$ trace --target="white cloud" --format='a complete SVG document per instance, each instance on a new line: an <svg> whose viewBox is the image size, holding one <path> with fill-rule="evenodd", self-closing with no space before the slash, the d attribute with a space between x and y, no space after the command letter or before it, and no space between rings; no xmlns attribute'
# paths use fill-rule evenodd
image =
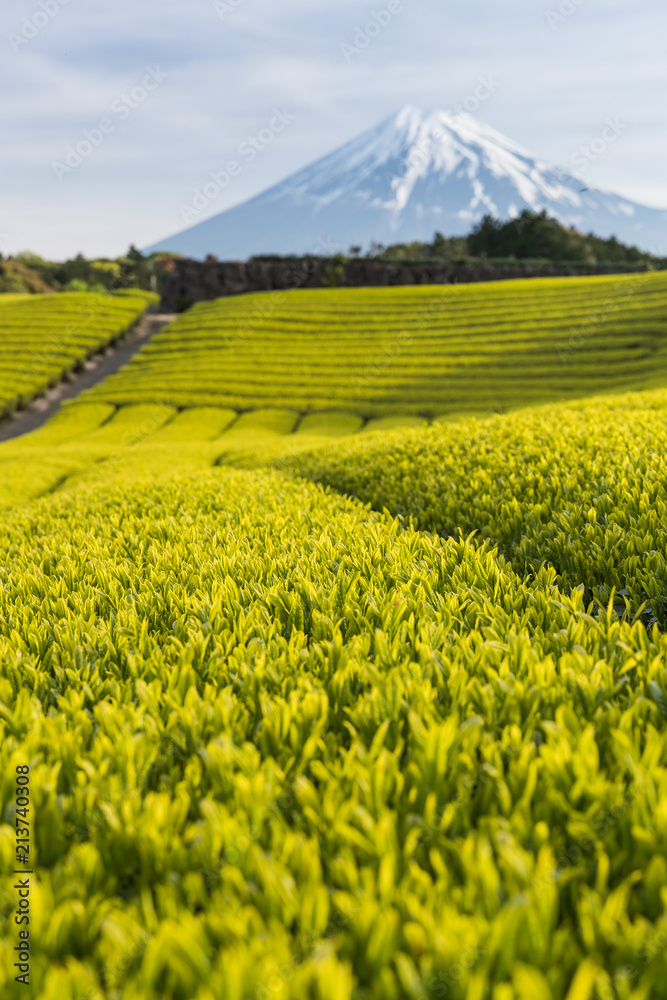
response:
<svg viewBox="0 0 667 1000"><path fill-rule="evenodd" d="M179 227L178 207L210 171L222 168L245 136L262 127L275 106L287 107L298 119L210 208L215 213L254 194L345 141L405 104L450 106L467 95L480 74L493 73L504 85L480 112L486 121L545 159L567 164L571 151L594 135L608 116L617 115L631 123L626 136L589 168L588 180L642 201L667 206L667 185L662 168L665 128L663 40L667 26L667 11L655 0L631 7L621 0L587 0L556 32L550 29L544 14L554 3L531 0L458 0L445 5L438 0L404 0L404 10L347 66L339 47L386 2L357 0L244 0L221 21L209 0L71 0L29 43L14 52L7 38L38 5L24 0L5 0L0 15L0 119L3 137L0 158L5 198L0 209L3 253L28 247L58 258L77 251L115 254L132 242L146 245ZM58 153L106 114L112 101L157 62L170 78L71 176L58 185L50 166Z"/></svg>

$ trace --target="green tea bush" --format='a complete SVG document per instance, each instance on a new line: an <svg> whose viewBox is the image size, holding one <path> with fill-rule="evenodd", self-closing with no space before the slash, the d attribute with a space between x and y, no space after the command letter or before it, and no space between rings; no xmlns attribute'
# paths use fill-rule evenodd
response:
<svg viewBox="0 0 667 1000"><path fill-rule="evenodd" d="M69 293L25 298L0 295L0 417L6 415L58 383L66 375L77 369L91 356L119 338L133 326L150 303L156 302L158 298L150 293L135 291L131 294L118 295Z"/></svg>
<svg viewBox="0 0 667 1000"><path fill-rule="evenodd" d="M643 615L647 623L667 619L667 392L654 392L596 399L567 406L543 407L485 420L463 420L433 427L343 440L326 450L281 461L292 470L370 502L375 508L413 519L420 528L441 534L476 531L482 539L492 539L520 574L537 572L545 563L556 567L563 587L584 586L589 597L605 606L614 588L622 608L626 596L633 613Z"/></svg>
<svg viewBox="0 0 667 1000"><path fill-rule="evenodd" d="M424 400L435 415L524 400L533 392L581 391L660 379L664 307L660 275L641 288L598 282L527 283L461 292L447 323L409 321L414 301L433 302L434 289L305 294L260 321L234 360L220 340L271 296L214 304L168 328L123 373L62 411L40 431L0 447L0 994L16 1000L28 994L16 978L16 767L30 767L31 996L51 1000L667 1000L667 683L666 390L617 395L423 427ZM364 382L364 364L406 327L414 338L413 364L393 356ZM564 316L603 317L561 362L554 337L570 337Z"/></svg>
<svg viewBox="0 0 667 1000"><path fill-rule="evenodd" d="M315 486L268 473L219 470L175 481L105 482L6 513L0 545L0 705L2 917L0 988L8 1000L24 995L12 968L13 769L26 761L31 767L36 875L32 897L32 990L44 1000L75 996L186 1000L235 997L340 1000L413 997L564 998L667 996L665 888L667 775L665 636L619 620L611 607L591 619L578 592L564 593L548 568L524 583L489 546L427 534Z"/></svg>
<svg viewBox="0 0 667 1000"><path fill-rule="evenodd" d="M415 416L429 419L443 415L489 412L610 391L637 390L663 384L667 375L667 272L630 275L376 289L338 288L234 296L196 305L162 332L128 366L95 390L95 398L116 404L161 402L179 407L222 406L241 412L258 408L290 409L299 413L339 410L362 417Z"/></svg>

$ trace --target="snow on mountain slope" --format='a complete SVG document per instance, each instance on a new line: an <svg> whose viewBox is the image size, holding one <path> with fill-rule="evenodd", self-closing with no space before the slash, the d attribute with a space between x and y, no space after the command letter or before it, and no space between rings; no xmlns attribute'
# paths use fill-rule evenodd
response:
<svg viewBox="0 0 667 1000"><path fill-rule="evenodd" d="M544 210L564 224L604 237L616 235L620 240L667 255L667 212L650 208L604 190L588 187L584 180L536 158L508 138L470 116L438 110L425 111L407 107L331 153L255 197L153 245L148 251L169 250L200 259L211 253L222 259L243 259L258 253L316 253L344 251L356 243L365 248L374 240L384 244L417 240L430 241L437 230L448 236L466 234L486 213L502 219L515 218L523 209Z"/></svg>

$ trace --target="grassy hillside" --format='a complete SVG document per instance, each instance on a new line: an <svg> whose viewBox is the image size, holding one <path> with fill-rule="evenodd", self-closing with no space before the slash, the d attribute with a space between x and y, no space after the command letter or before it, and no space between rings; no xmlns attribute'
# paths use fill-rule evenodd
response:
<svg viewBox="0 0 667 1000"><path fill-rule="evenodd" d="M612 589L624 594L633 613L667 625L667 391L594 398L581 403L537 408L485 420L462 420L430 428L346 439L325 450L279 460L279 466L411 520L420 528L442 535L476 532L479 538L492 540L520 574L534 574L544 563L556 567L562 585L569 588L584 584L586 597L606 606Z"/></svg>
<svg viewBox="0 0 667 1000"><path fill-rule="evenodd" d="M276 410L242 417L214 407L180 412L158 403L116 409L105 402L71 405L40 432L0 448L3 483L15 486L54 463L56 475L41 500L25 505L16 489L0 535L0 752L4 782L0 853L3 875L0 992L10 1000L23 996L12 969L13 802L15 769L30 764L34 920L33 995L186 1000L225 997L290 1000L385 1000L439 997L514 1000L667 997L667 839L667 669L664 497L667 395L655 392L403 432L314 438L318 425L294 432L297 414ZM214 462L262 461L298 446L310 449L282 471L234 469ZM385 514L299 478L298 471L391 509ZM477 528L488 540L440 535ZM628 601L610 591L621 581Z"/></svg>
<svg viewBox="0 0 667 1000"><path fill-rule="evenodd" d="M12 295L0 296L0 417L25 404L57 383L67 374L77 368L90 356L125 333L157 297L139 291L128 294L116 295L78 294L74 293L26 298Z"/></svg>
<svg viewBox="0 0 667 1000"><path fill-rule="evenodd" d="M200 469L218 462L236 465L262 465L266 460L308 450L331 441L334 434L348 433L349 417L342 422L330 415L323 415L315 426L291 410L260 410L239 416L235 411L212 407L193 408L179 412L174 408L161 404L141 404L117 408L107 403L68 403L42 430L0 446L0 509L7 508L60 488L66 483L94 478L113 469L121 479L137 478L149 474L182 473L184 469Z"/></svg>
<svg viewBox="0 0 667 1000"><path fill-rule="evenodd" d="M142 360L63 410L40 431L0 446L0 997L19 1000L28 994L15 980L17 832L30 829L31 996L51 1000L667 1000L667 389L608 395L424 427L395 381L394 415L363 422L364 409L327 407L308 415L291 391L240 414L235 390L180 411L168 381L188 365L174 325L156 338ZM641 298L622 300L661 355L660 298L653 285ZM198 362L210 385L225 389L224 361L208 346ZM302 335L283 344L296 364L315 364ZM361 340L350 337L339 358L338 385L353 377L345 359ZM15 801L29 767L29 810L19 815ZM267 385L274 357L266 352L255 368ZM146 380L154 358L166 360L161 382ZM619 387L612 365L597 364L610 389ZM496 347L496 382L509 371ZM248 308L232 299L215 310ZM659 378L658 362L640 378ZM242 377L229 366L230 386Z"/></svg>
<svg viewBox="0 0 667 1000"><path fill-rule="evenodd" d="M0 295L10 294L14 295L21 294L48 294L53 290L44 282L38 273L20 261L14 260L4 260L0 254Z"/></svg>
<svg viewBox="0 0 667 1000"><path fill-rule="evenodd" d="M407 413L428 418L460 413L499 411L523 405L602 392L646 388L667 381L667 272L596 278L545 279L470 285L375 289L343 289L247 295L197 305L168 328L125 369L97 390L94 398L115 403L156 401L178 406L218 405L241 411L258 407L288 408L301 412L336 408L365 418Z"/></svg>

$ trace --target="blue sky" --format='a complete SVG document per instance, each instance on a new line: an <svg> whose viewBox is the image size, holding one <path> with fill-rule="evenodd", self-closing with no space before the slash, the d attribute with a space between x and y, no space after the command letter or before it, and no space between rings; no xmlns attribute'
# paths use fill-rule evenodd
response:
<svg viewBox="0 0 667 1000"><path fill-rule="evenodd" d="M481 76L498 84L476 115L543 158L568 167L577 149L599 135L609 117L624 124L618 139L587 168L586 180L647 204L667 209L667 175L664 169L667 104L665 100L667 7L658 0L425 0L134 0L4 0L0 13L0 174L0 252L30 249L59 260L80 250L88 255L118 255L132 242L145 246L183 227L180 205L192 201L195 189L237 156L240 144L251 140L258 152L206 211L210 216L250 197L406 105L451 108L473 94ZM280 132L270 133L277 110L289 121Z"/></svg>

